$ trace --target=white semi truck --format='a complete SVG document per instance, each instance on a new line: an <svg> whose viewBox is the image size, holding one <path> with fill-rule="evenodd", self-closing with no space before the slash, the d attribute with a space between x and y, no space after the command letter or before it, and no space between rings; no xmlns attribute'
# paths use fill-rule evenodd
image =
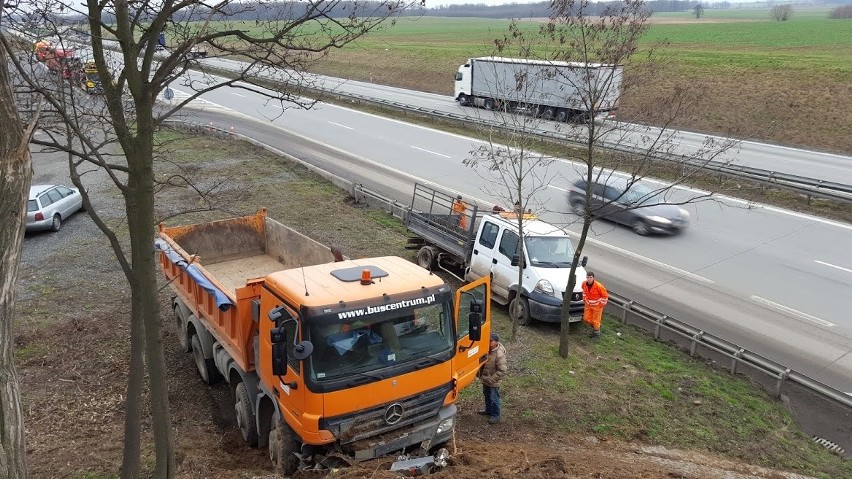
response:
<svg viewBox="0 0 852 479"><path fill-rule="evenodd" d="M458 69L455 79L455 99L463 106L475 106L491 110L498 110L516 113L524 112L546 120L569 121L586 121L590 115L612 114L616 110L621 91L622 66L607 64L549 61L495 57L481 57L470 59Z"/></svg>

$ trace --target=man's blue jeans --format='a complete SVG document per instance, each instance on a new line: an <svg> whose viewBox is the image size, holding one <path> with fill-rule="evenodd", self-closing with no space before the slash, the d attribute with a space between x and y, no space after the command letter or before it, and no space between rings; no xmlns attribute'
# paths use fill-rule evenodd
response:
<svg viewBox="0 0 852 479"><path fill-rule="evenodd" d="M500 419L500 407L501 405L499 389L498 387L492 387L483 385L483 391L485 402L485 410L486 414L493 418Z"/></svg>

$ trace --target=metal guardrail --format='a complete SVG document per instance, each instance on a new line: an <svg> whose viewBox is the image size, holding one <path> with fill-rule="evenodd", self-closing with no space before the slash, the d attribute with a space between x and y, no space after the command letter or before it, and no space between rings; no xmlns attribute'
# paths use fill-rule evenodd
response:
<svg viewBox="0 0 852 479"><path fill-rule="evenodd" d="M739 366L747 366L753 370L769 376L775 380L774 391L775 396L780 396L785 381L791 381L823 397L839 403L852 411L852 397L796 371L723 339L696 328L610 291L610 298L606 309L618 308L617 317L625 324L631 319L639 319L648 324L648 329L656 339L660 339L663 329L688 341L688 349L691 356L697 356L699 346L723 355L730 360L728 367L732 374L737 374ZM614 313L609 309L608 314Z"/></svg>

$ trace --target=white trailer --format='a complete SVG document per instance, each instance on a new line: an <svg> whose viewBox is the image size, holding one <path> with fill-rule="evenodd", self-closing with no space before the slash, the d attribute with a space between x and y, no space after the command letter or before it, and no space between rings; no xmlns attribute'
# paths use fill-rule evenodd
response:
<svg viewBox="0 0 852 479"><path fill-rule="evenodd" d="M616 110L621 88L622 69L621 65L554 61L493 57L470 58L458 70L455 80L455 98L462 106L476 106L492 110L529 113L547 120L568 121L584 121L589 115L610 114Z"/></svg>

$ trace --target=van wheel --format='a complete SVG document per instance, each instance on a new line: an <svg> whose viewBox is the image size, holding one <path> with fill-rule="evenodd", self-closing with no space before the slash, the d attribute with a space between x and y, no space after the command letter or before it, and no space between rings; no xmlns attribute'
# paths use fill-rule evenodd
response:
<svg viewBox="0 0 852 479"><path fill-rule="evenodd" d="M60 231L62 225L62 221L60 216L59 214L55 214L52 219L51 230L51 231L56 232Z"/></svg>
<svg viewBox="0 0 852 479"><path fill-rule="evenodd" d="M509 305L510 310L509 311L510 316L520 325L528 325L531 320L528 300L524 297L516 295Z"/></svg>
<svg viewBox="0 0 852 479"><path fill-rule="evenodd" d="M632 224L632 228L635 233L641 236L648 235L650 231L648 224L641 220L637 220Z"/></svg>
<svg viewBox="0 0 852 479"><path fill-rule="evenodd" d="M299 464L299 459L296 455L299 451L300 446L294 431L283 420L277 412L273 411L272 428L269 434L268 448L273 467L276 473L286 476L290 476L296 472Z"/></svg>
<svg viewBox="0 0 852 479"><path fill-rule="evenodd" d="M215 384L218 380L219 376L215 366L213 359L205 359L199 336L195 333L191 339L191 345L193 357L195 361L198 372L203 382L209 385Z"/></svg>
<svg viewBox="0 0 852 479"><path fill-rule="evenodd" d="M257 447L258 443L258 434L257 427L253 410L248 392L244 382L240 382L235 389L235 409L237 424L245 441L252 447Z"/></svg>
<svg viewBox="0 0 852 479"><path fill-rule="evenodd" d="M432 271L435 265L436 256L433 248L428 246L424 246L418 251L417 260L418 265L427 270Z"/></svg>

